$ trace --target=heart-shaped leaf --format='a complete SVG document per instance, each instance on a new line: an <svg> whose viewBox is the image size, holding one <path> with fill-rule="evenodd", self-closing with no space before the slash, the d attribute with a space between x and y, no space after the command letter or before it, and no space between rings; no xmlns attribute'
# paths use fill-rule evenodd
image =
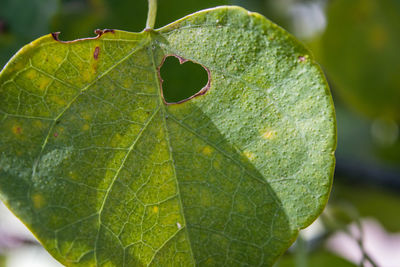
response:
<svg viewBox="0 0 400 267"><path fill-rule="evenodd" d="M99 37L67 42L58 42L56 34L45 36L24 47L7 65L0 75L0 184L1 198L17 216L21 218L53 256L66 265L97 266L112 266L271 265L293 242L299 230L310 224L321 212L327 201L332 181L336 140L334 109L328 87L320 69L307 50L286 32L261 16L238 7L221 7L196 13L156 31L150 30L139 33L106 30L98 31ZM168 54L203 65L209 74L208 84L194 97L180 104L167 104L163 101L159 71L164 59Z"/></svg>

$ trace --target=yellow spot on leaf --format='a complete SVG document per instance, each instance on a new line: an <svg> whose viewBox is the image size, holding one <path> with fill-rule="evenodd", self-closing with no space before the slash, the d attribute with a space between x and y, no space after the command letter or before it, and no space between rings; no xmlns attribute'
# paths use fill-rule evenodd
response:
<svg viewBox="0 0 400 267"><path fill-rule="evenodd" d="M218 160L214 160L213 163L213 167L217 170L219 170L221 167L220 161Z"/></svg>
<svg viewBox="0 0 400 267"><path fill-rule="evenodd" d="M35 120L33 124L35 128L43 128L43 124L40 120L36 120L36 122Z"/></svg>
<svg viewBox="0 0 400 267"><path fill-rule="evenodd" d="M249 151L245 151L244 150L243 155L249 159L250 160L254 160L255 158L255 154Z"/></svg>
<svg viewBox="0 0 400 267"><path fill-rule="evenodd" d="M55 55L57 54L52 54L51 60L54 61L51 63L58 64L62 63L63 59L64 60L62 57Z"/></svg>
<svg viewBox="0 0 400 267"><path fill-rule="evenodd" d="M152 209L153 212L156 213L157 213L159 209L158 206L154 206Z"/></svg>
<svg viewBox="0 0 400 267"><path fill-rule="evenodd" d="M131 80L127 79L125 79L122 85L123 85L123 87L127 88L131 88L133 84L133 82Z"/></svg>
<svg viewBox="0 0 400 267"><path fill-rule="evenodd" d="M84 124L82 128L82 130L86 131L91 127L87 124Z"/></svg>
<svg viewBox="0 0 400 267"><path fill-rule="evenodd" d="M51 79L43 77L41 78L40 78L39 82L38 80L39 89L43 90L50 84L51 80Z"/></svg>
<svg viewBox="0 0 400 267"><path fill-rule="evenodd" d="M271 130L266 130L262 133L262 137L267 140L270 140L276 137L276 132Z"/></svg>
<svg viewBox="0 0 400 267"><path fill-rule="evenodd" d="M95 69L97 65L97 63L94 63L96 64L92 64L88 69L86 66L86 70L81 73L81 77L83 80L83 81L87 82L91 81L95 78L95 74L96 70Z"/></svg>
<svg viewBox="0 0 400 267"><path fill-rule="evenodd" d="M209 146L205 146L202 150L202 152L203 154L208 156L212 154L213 150L213 148Z"/></svg>
<svg viewBox="0 0 400 267"><path fill-rule="evenodd" d="M26 78L31 79L35 79L37 75L37 72L35 70L31 69L30 69L25 73L26 77Z"/></svg>
<svg viewBox="0 0 400 267"><path fill-rule="evenodd" d="M24 64L23 61L20 61L15 64L13 69L15 70L19 70L24 68Z"/></svg>
<svg viewBox="0 0 400 267"><path fill-rule="evenodd" d="M70 171L69 174L69 175L72 179L77 180L78 178L78 176L76 172L74 172Z"/></svg>
<svg viewBox="0 0 400 267"><path fill-rule="evenodd" d="M209 190L205 188L203 189L201 189L200 194L201 198L200 201L202 206L209 207L213 205L213 200Z"/></svg>
<svg viewBox="0 0 400 267"><path fill-rule="evenodd" d="M85 113L81 116L86 120L90 120L91 119L91 115L89 113Z"/></svg>
<svg viewBox="0 0 400 267"><path fill-rule="evenodd" d="M50 100L58 105L63 106L66 104L66 101L63 99L55 95L51 95L49 98Z"/></svg>
<svg viewBox="0 0 400 267"><path fill-rule="evenodd" d="M33 202L35 208L38 209L42 207L43 207L43 206L45 202L45 201L42 195L38 194L33 194L32 198Z"/></svg>
<svg viewBox="0 0 400 267"><path fill-rule="evenodd" d="M111 146L117 146L123 144L123 140L124 141L122 136L118 133L116 133L113 137L113 139L111 141Z"/></svg>

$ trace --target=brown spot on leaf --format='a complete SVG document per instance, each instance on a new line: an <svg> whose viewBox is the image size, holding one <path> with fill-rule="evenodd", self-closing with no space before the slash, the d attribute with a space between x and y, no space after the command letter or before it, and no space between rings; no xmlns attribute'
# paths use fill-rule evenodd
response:
<svg viewBox="0 0 400 267"><path fill-rule="evenodd" d="M99 29L95 29L97 30L93 30L95 31L93 32L99 36L101 36L103 34L103 30Z"/></svg>
<svg viewBox="0 0 400 267"><path fill-rule="evenodd" d="M14 126L13 125L12 130L13 133L18 135L22 133L22 128L19 126Z"/></svg>
<svg viewBox="0 0 400 267"><path fill-rule="evenodd" d="M98 59L99 51L100 53L100 48L97 46L96 45L93 55L94 59L97 60Z"/></svg>
<svg viewBox="0 0 400 267"><path fill-rule="evenodd" d="M108 33L109 32L114 34L115 32L115 30L113 29L105 29L104 28L103 33Z"/></svg>
<svg viewBox="0 0 400 267"><path fill-rule="evenodd" d="M52 36L55 41L60 41L59 38L59 36L60 32L55 32L51 33Z"/></svg>
<svg viewBox="0 0 400 267"><path fill-rule="evenodd" d="M104 34L110 32L110 33L114 33L116 32L112 29L106 29L100 30L102 29L97 29L93 32L95 32L96 35L97 33L97 38Z"/></svg>

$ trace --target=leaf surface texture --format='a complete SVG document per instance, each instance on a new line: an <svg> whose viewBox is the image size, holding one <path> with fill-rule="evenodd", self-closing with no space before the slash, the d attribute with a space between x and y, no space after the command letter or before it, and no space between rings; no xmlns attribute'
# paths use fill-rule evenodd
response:
<svg viewBox="0 0 400 267"><path fill-rule="evenodd" d="M301 228L308 226L321 212L327 201L332 181L336 141L335 116L329 89L320 69L306 49L287 33L261 16L238 7L221 7L195 13L156 31L133 33L121 31L107 32L96 38L67 42L57 41L49 34L22 48L3 70L0 76L0 189L2 199L18 217L22 219L54 257L67 266L243 266L269 266L291 245ZM210 72L210 87L207 92L181 104L166 105L162 98L158 70L165 55L175 55L202 65Z"/></svg>

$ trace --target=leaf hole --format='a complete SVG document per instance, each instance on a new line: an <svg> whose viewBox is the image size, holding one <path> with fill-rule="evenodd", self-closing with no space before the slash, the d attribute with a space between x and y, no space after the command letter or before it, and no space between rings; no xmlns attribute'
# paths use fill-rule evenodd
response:
<svg viewBox="0 0 400 267"><path fill-rule="evenodd" d="M176 104L184 102L193 98L194 97L205 94L209 88L211 82L210 73L208 69L202 65L192 61L184 59L178 56L172 55L164 56L164 59L159 68L159 75L162 94L166 104Z"/></svg>

